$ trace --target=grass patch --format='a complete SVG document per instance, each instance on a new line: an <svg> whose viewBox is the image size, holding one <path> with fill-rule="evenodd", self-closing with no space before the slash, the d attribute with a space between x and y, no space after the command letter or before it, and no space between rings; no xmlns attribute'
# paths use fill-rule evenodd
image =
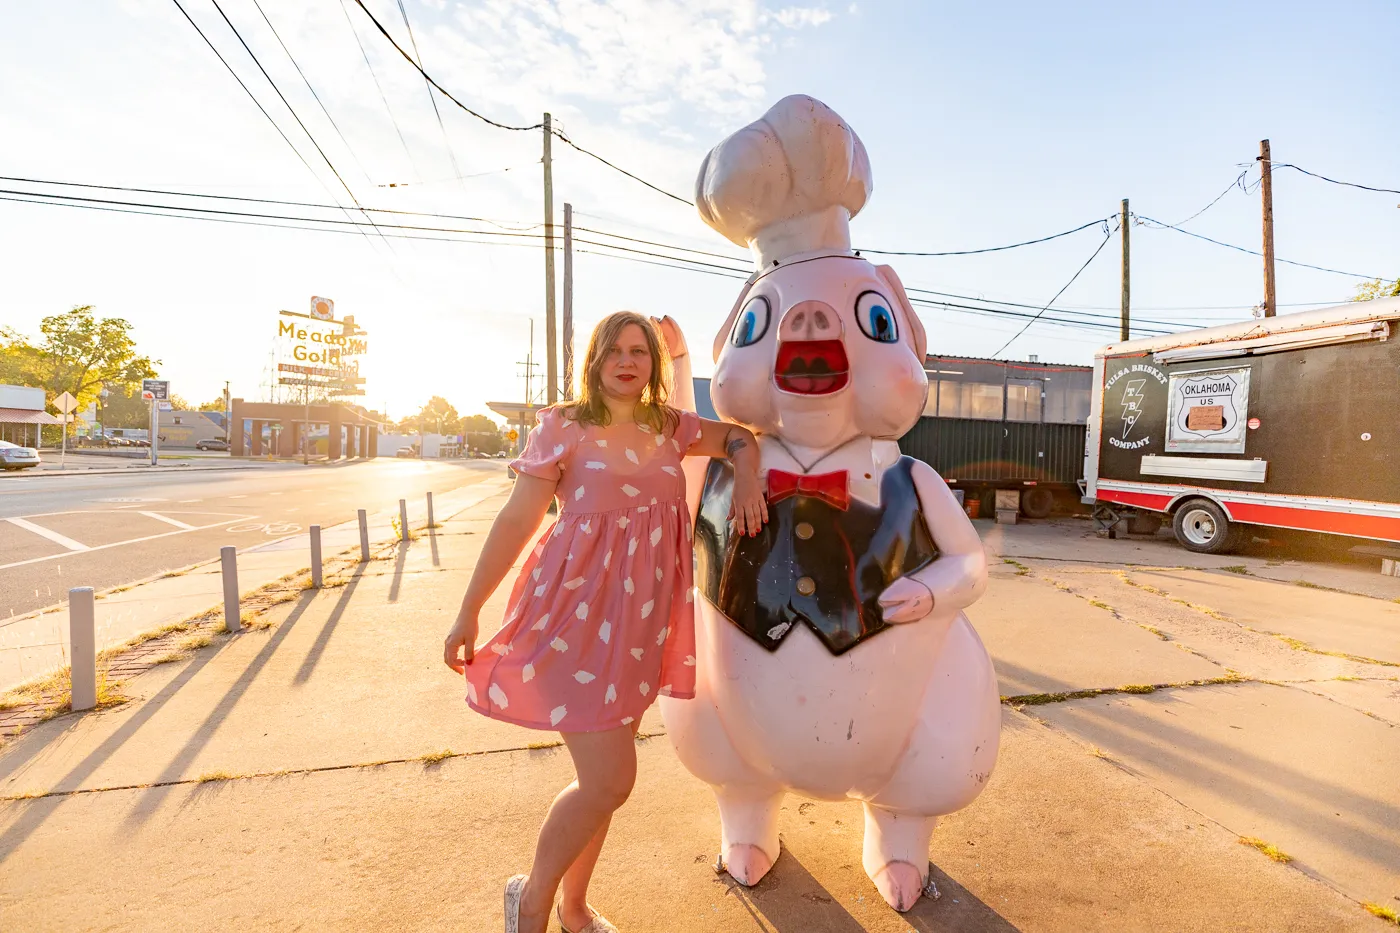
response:
<svg viewBox="0 0 1400 933"><path fill-rule="evenodd" d="M435 764L447 759L455 756L456 754L451 748L445 748L444 749L422 755L419 759L426 764Z"/></svg>
<svg viewBox="0 0 1400 933"><path fill-rule="evenodd" d="M1143 629L1154 635L1163 641L1171 641L1170 636L1161 630L1149 625L1140 625Z"/></svg>
<svg viewBox="0 0 1400 933"><path fill-rule="evenodd" d="M1064 692L1033 694L1001 697L1001 703L1015 708L1053 704L1073 700L1120 694L1144 695L1165 689L1239 683L1248 679L1236 674L1223 677L1175 683L1169 683L1150 685L1127 685L1109 688L1095 688Z"/></svg>
<svg viewBox="0 0 1400 933"><path fill-rule="evenodd" d="M1030 568L1016 560L1008 558L1003 558L1003 563L1017 568L1017 576L1024 576L1028 575L1032 572Z"/></svg>
<svg viewBox="0 0 1400 933"><path fill-rule="evenodd" d="M532 750L538 750L558 747L564 744L559 740L552 741L541 741L531 742L527 744L526 748Z"/></svg>
<svg viewBox="0 0 1400 933"><path fill-rule="evenodd" d="M1400 927L1400 914L1391 908L1367 901L1369 902L1363 902L1361 906L1368 912L1376 917L1396 925Z"/></svg>
<svg viewBox="0 0 1400 933"><path fill-rule="evenodd" d="M1272 860L1279 863L1290 863L1294 858L1273 845L1255 837L1239 837L1238 843L1254 848L1264 854Z"/></svg>
<svg viewBox="0 0 1400 933"><path fill-rule="evenodd" d="M224 770L216 770L201 774L195 782L200 784L204 783L220 781L226 781L235 779L240 776Z"/></svg>
<svg viewBox="0 0 1400 933"><path fill-rule="evenodd" d="M1250 575L1248 568L1244 565L1232 565L1218 568L1223 571L1241 575Z"/></svg>
<svg viewBox="0 0 1400 933"><path fill-rule="evenodd" d="M1295 580L1293 585L1305 588L1321 590L1329 590L1330 588L1304 580Z"/></svg>
<svg viewBox="0 0 1400 933"><path fill-rule="evenodd" d="M1111 613L1115 611L1111 606L1099 600L1091 599L1089 602L1091 606L1107 611Z"/></svg>

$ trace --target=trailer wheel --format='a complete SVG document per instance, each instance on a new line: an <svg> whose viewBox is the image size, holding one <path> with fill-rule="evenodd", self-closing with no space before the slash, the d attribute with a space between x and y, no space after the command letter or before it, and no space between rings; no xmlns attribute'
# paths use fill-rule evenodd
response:
<svg viewBox="0 0 1400 933"><path fill-rule="evenodd" d="M1207 499L1192 499L1179 507L1174 516L1173 527L1176 539L1183 547L1194 552L1212 554L1226 553L1234 549L1238 538L1237 530L1219 506Z"/></svg>
<svg viewBox="0 0 1400 933"><path fill-rule="evenodd" d="M1021 496L1021 510L1025 516L1035 519L1043 519L1049 517L1053 509L1054 503L1054 492L1048 488L1036 486L1026 489Z"/></svg>

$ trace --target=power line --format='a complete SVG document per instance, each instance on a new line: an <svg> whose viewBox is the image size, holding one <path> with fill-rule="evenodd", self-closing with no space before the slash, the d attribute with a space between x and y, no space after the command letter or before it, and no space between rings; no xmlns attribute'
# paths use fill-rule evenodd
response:
<svg viewBox="0 0 1400 933"><path fill-rule="evenodd" d="M103 185L46 180L12 176L0 176L0 181L8 181L55 186L164 195L186 198L196 198L301 207L329 210L345 210L339 205L330 205L313 202L307 202L168 190L126 186ZM376 208L360 208L364 212L410 216L419 216L487 223L507 229L534 229L544 225L539 223L515 222L524 226L513 227L496 220L480 217Z"/></svg>
<svg viewBox="0 0 1400 933"><path fill-rule="evenodd" d="M460 187L461 172L443 123L437 103L431 87L425 83L425 89L442 134L445 147L454 173L458 178ZM403 0L398 0L398 6L409 36L417 61L422 62L421 53L417 46L416 41Z"/></svg>
<svg viewBox="0 0 1400 933"><path fill-rule="evenodd" d="M1142 215L1132 214L1134 219L1155 229L1169 229L1220 246L1255 256L1263 256L1260 252L1224 242ZM1274 261L1294 266L1356 278L1371 279L1380 278L1376 276L1350 272L1276 257Z"/></svg>
<svg viewBox="0 0 1400 933"><path fill-rule="evenodd" d="M544 123L521 126L506 124L492 119L468 107L445 89L422 68L397 42L393 37L371 12L362 0L353 0L361 9L379 31L393 46L424 78L427 82L464 111L484 122L500 129L515 131L530 131L542 128Z"/></svg>
<svg viewBox="0 0 1400 933"><path fill-rule="evenodd" d="M670 192L620 167L598 154L580 146L562 132L556 129L554 135L577 151L594 159L622 174L667 197L689 206L695 206L695 202Z"/></svg>
<svg viewBox="0 0 1400 933"><path fill-rule="evenodd" d="M178 9L209 47L250 99L273 127L279 135L296 154L304 166L316 177L320 180L305 158L287 136L280 126L271 116L239 76L181 4L179 0L173 0Z"/></svg>
<svg viewBox="0 0 1400 933"><path fill-rule="evenodd" d="M284 105L291 114L315 148L357 207L359 206L358 200L348 185L304 123L282 93L278 86L268 73L241 34L224 12L217 0L209 0L228 26ZM366 218L373 227L373 222L366 213Z"/></svg>
<svg viewBox="0 0 1400 933"><path fill-rule="evenodd" d="M1342 181L1325 176L1308 170L1294 164L1271 161L1271 167L1292 169L1301 173L1333 184L1350 187L1373 192L1382 193L1400 194L1400 189L1394 189L1368 186L1357 183Z"/></svg>
<svg viewBox="0 0 1400 933"><path fill-rule="evenodd" d="M970 250L935 252L897 251L864 248L856 249L857 253L872 253L882 255L924 257L964 256L1002 251L1046 242L1070 235L1104 223L1107 218L1101 218L1083 224L1072 229L1044 237L1001 246Z"/></svg>
<svg viewBox="0 0 1400 933"><path fill-rule="evenodd" d="M0 189L0 201L48 206L55 206L176 219L208 221L277 229L355 235L357 222L254 213L179 207L28 192L17 192ZM543 234L519 234L382 224L379 235L389 238L428 242L538 248L536 243L518 240L543 240ZM598 248L577 250L582 253L667 268L743 280L749 277L742 272L722 266L579 238L574 242ZM1034 316L1011 310L981 307L921 298L911 298L913 304L985 316L1036 320ZM1043 323L1084 329L1115 330L1116 324L1047 316L1038 318ZM461 234L502 239L467 239L460 236L437 236L424 233ZM1138 327L1140 334L1166 333ZM295 221L304 221L323 226L307 226ZM347 229L326 224L349 225ZM396 230L418 231L406 233L390 232ZM196 213L173 213L169 211L183 211ZM63 199L59 201L36 198Z"/></svg>
<svg viewBox="0 0 1400 933"><path fill-rule="evenodd" d="M1237 187L1244 191L1244 180L1249 172L1247 168L1223 191L1215 198L1205 206L1184 220L1177 222L1176 226L1182 226L1200 216L1214 206L1232 190Z"/></svg>
<svg viewBox="0 0 1400 933"><path fill-rule="evenodd" d="M326 117L366 179L371 180L368 172L356 154L343 133L285 43L261 6L259 0L252 0L255 6L283 50Z"/></svg>
<svg viewBox="0 0 1400 933"><path fill-rule="evenodd" d="M374 16L362 0L354 0L379 31L394 47L423 77L425 81L461 109L476 118L496 128L514 131L532 131L543 127L543 122L524 126L507 124L494 120L467 106L448 91L421 67L419 63L401 47L389 32ZM551 133L569 146L626 176L661 194L687 205L694 206L694 202L666 190L624 169L600 155L577 144L567 135L557 128L552 128Z"/></svg>
<svg viewBox="0 0 1400 933"><path fill-rule="evenodd" d="M398 137L415 175L421 179L421 175L397 120L394 115L383 89L372 66L366 49L345 4L346 0L340 0L342 11L360 50L364 61Z"/></svg>
<svg viewBox="0 0 1400 933"><path fill-rule="evenodd" d="M1017 339L1050 308L1059 297L1066 291L1097 256L1112 236L1112 231L1109 231L1093 253L1069 280L1043 308L1014 335L1003 344L992 356L993 359L1006 349Z"/></svg>

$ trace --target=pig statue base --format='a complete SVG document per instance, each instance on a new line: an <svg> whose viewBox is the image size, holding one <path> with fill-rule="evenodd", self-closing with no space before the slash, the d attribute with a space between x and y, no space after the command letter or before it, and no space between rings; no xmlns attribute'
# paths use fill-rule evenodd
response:
<svg viewBox="0 0 1400 933"><path fill-rule="evenodd" d="M753 248L758 264L715 341L711 398L721 418L750 427L758 437L771 520L756 539L727 534L724 471L692 457L685 462L697 537L696 696L689 700L659 698L668 733L684 766L712 787L719 806L722 862L737 882L755 885L779 858L779 816L786 793L822 800L860 800L865 813L863 867L889 905L902 912L913 906L928 880L928 848L938 817L968 805L985 786L997 759L1001 716L996 678L987 652L962 611L986 589L986 559L978 535L941 478L927 464L902 457L896 442L922 415L927 393L924 330L892 268L873 265L851 251L846 224L870 192L870 168L860 141L831 110L809 97L789 97L709 153L696 186L701 215L716 230ZM689 384L688 359L679 357L676 376L682 391Z"/></svg>

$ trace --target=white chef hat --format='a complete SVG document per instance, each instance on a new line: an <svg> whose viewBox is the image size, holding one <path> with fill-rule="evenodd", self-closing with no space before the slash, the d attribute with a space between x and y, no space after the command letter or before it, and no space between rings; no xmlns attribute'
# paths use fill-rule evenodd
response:
<svg viewBox="0 0 1400 933"><path fill-rule="evenodd" d="M874 186L868 156L859 138L832 109L807 95L792 95L777 102L762 118L723 140L704 158L696 183L696 203L703 221L730 240L752 250L760 269L794 254L818 251L850 252L849 221L865 204Z"/></svg>

